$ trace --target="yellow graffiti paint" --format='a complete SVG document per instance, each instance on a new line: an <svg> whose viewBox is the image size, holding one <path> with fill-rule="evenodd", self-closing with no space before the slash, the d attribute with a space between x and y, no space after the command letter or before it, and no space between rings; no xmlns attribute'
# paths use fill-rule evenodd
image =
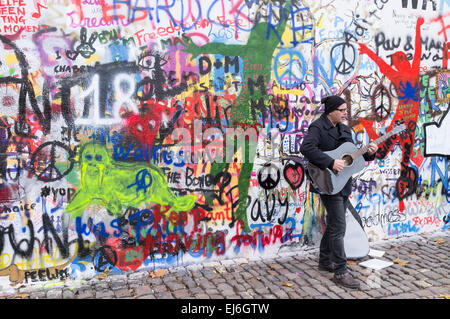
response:
<svg viewBox="0 0 450 319"><path fill-rule="evenodd" d="M305 90L295 89L281 89L277 87L274 87L273 90L274 95L285 95L290 94L294 95L303 96L305 92L303 91Z"/></svg>
<svg viewBox="0 0 450 319"><path fill-rule="evenodd" d="M43 286L43 289L48 288L52 288L62 286L64 286L65 282L57 282L55 283L51 283Z"/></svg>
<svg viewBox="0 0 450 319"><path fill-rule="evenodd" d="M286 44L291 43L293 40L293 33L290 29L289 32L284 32L281 37L282 42Z"/></svg>
<svg viewBox="0 0 450 319"><path fill-rule="evenodd" d="M33 262L34 261L27 261L22 258L24 257L21 257L21 261L16 263L16 265L19 269L20 270L27 270L32 268L31 266Z"/></svg>
<svg viewBox="0 0 450 319"><path fill-rule="evenodd" d="M317 28L320 29L324 28L325 26L324 24L323 13L319 18L317 22Z"/></svg>
<svg viewBox="0 0 450 319"><path fill-rule="evenodd" d="M11 258L9 254L8 253L2 254L0 256L0 269L7 268L5 267L9 266L9 264L11 260ZM7 256L7 260L5 263L6 258Z"/></svg>
<svg viewBox="0 0 450 319"><path fill-rule="evenodd" d="M28 260L24 260L22 256L21 261L16 264L19 270L28 270L40 268L55 267L59 265L63 260L61 255L57 246L56 246L53 253L39 254L38 248L35 248L34 251L33 258Z"/></svg>
<svg viewBox="0 0 450 319"><path fill-rule="evenodd" d="M18 63L18 62L17 58L15 54L8 54L6 55L5 56L5 60L7 64L8 65L12 65L16 63Z"/></svg>
<svg viewBox="0 0 450 319"><path fill-rule="evenodd" d="M101 62L101 59L99 55L98 54L94 54L92 55L87 59L86 60L86 64L90 64L96 62Z"/></svg>

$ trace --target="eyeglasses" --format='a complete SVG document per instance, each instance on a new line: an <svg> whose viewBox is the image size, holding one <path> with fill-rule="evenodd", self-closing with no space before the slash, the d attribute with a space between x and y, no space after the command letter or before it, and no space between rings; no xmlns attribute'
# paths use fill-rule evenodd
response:
<svg viewBox="0 0 450 319"><path fill-rule="evenodd" d="M342 112L342 113L347 112L347 108L343 109L336 109L337 111Z"/></svg>

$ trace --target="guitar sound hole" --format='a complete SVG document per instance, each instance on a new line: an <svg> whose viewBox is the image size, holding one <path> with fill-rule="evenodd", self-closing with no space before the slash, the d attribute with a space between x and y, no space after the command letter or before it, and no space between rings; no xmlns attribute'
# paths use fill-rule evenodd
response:
<svg viewBox="0 0 450 319"><path fill-rule="evenodd" d="M351 166L353 163L353 158L349 155L345 155L342 157L342 161L343 159L345 163L345 166Z"/></svg>

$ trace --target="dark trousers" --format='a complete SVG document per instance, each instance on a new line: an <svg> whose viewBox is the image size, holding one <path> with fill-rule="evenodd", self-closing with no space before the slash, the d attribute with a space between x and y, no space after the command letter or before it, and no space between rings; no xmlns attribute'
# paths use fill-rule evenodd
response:
<svg viewBox="0 0 450 319"><path fill-rule="evenodd" d="M344 246L344 238L346 227L346 211L349 204L348 198L340 195L320 195L322 202L326 209L326 229L323 235L320 245L319 263L325 265L334 264L335 274L342 274L347 272L346 261L346 256Z"/></svg>

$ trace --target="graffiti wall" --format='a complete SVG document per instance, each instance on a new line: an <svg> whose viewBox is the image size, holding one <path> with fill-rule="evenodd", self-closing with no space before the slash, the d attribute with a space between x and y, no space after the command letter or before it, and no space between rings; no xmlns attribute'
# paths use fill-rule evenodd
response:
<svg viewBox="0 0 450 319"><path fill-rule="evenodd" d="M449 0L320 0L144 0L128 1L106 0L0 0L0 283L3 288L25 284L48 284L54 280L91 278L103 272L116 273L163 268L228 259L273 255L280 251L298 251L317 246L324 229L324 210L317 195L310 192L306 176L306 161L298 151L310 123L324 113L320 98L337 93L347 100L349 126L358 148L404 124L406 129L381 143L375 159L354 177L351 201L360 216L370 241L386 240L412 234L448 229L450 220L449 145L445 135L450 133L450 73L448 66L450 43L447 38L450 9Z"/></svg>

